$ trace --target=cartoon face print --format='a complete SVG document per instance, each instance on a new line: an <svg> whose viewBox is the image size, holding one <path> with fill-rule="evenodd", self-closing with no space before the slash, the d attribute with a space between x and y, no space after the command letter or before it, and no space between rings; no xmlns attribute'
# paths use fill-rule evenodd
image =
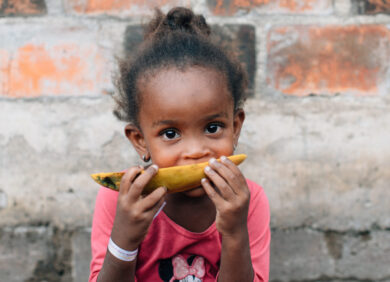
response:
<svg viewBox="0 0 390 282"><path fill-rule="evenodd" d="M174 282L178 281L189 282L202 282L202 279L205 275L205 271L204 258L199 256L190 256L187 260L181 255L177 255L171 259L160 261L159 273L161 278L165 281Z"/></svg>

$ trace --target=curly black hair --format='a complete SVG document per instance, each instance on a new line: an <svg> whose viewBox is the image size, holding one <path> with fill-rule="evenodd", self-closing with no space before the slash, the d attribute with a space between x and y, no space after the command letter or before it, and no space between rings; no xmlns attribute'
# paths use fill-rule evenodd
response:
<svg viewBox="0 0 390 282"><path fill-rule="evenodd" d="M230 92L233 98L235 111L241 107L246 98L245 91L248 83L247 75L242 66L233 54L229 54L219 46L213 43L210 37L211 29L202 15L195 15L192 10L182 7L177 7L170 10L166 15L157 9L154 17L144 30L144 39L134 56L129 57L119 60L119 73L115 83L118 90L119 96L115 99L117 104L114 114L121 120L138 125L138 118L140 98L139 93L139 83L141 78L150 73L163 68L175 67L182 70L194 66L214 69L222 74L225 78Z"/></svg>

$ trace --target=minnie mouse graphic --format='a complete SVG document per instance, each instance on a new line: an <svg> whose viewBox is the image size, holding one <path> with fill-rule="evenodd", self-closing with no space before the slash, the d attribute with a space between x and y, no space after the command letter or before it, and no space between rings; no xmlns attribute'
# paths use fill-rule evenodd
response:
<svg viewBox="0 0 390 282"><path fill-rule="evenodd" d="M186 260L182 255L178 255L170 259L161 260L159 267L159 274L161 279L166 282L203 282L202 278L204 277L205 273L204 258L196 255L189 256Z"/></svg>

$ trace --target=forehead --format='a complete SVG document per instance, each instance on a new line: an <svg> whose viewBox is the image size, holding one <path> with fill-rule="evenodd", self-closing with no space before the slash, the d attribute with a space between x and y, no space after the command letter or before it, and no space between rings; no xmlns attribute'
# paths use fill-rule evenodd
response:
<svg viewBox="0 0 390 282"><path fill-rule="evenodd" d="M233 99L227 88L226 78L220 73L214 70L198 67L191 67L184 70L175 68L163 69L145 77L139 86L140 92L140 121L146 117L151 118L159 119L187 117L209 114L222 113L232 115L234 110Z"/></svg>

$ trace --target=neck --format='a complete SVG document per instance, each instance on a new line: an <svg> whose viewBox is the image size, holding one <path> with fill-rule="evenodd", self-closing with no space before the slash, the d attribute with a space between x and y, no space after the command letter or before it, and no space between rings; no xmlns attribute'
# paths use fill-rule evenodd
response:
<svg viewBox="0 0 390 282"><path fill-rule="evenodd" d="M175 193L171 194L167 194L166 200L167 204L177 206L184 205L189 206L187 205L194 206L209 204L212 204L212 202L206 194L202 196L198 197L190 197L186 195L183 193Z"/></svg>
<svg viewBox="0 0 390 282"><path fill-rule="evenodd" d="M216 212L214 204L207 195L205 195L198 197L189 197L182 193L176 193L172 194L167 194L166 199L167 204L164 209L164 213L172 220L177 224L192 232L202 232L209 228L215 220Z"/></svg>

